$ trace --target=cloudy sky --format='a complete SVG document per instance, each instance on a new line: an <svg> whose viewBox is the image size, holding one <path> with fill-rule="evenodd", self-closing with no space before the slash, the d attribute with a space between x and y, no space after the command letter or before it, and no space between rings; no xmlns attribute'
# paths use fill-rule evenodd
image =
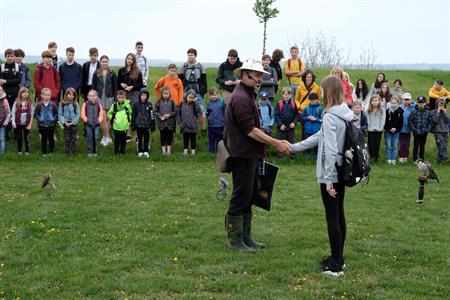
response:
<svg viewBox="0 0 450 300"><path fill-rule="evenodd" d="M100 49L100 54L107 54L113 58L121 58L134 49L136 40L144 41L144 53L148 58L181 61L185 60L187 48L193 47L198 50L200 62L219 62L225 60L228 49L236 47L241 58L260 57L262 50L262 27L252 10L254 0L125 0L121 1L115 0L0 0L0 41L1 49L22 47L28 55L38 55L45 49L49 41L56 41L59 47L58 54L64 55L64 49L70 45L76 48L76 56L86 58L90 47L95 46ZM299 0L277 0L274 5L280 12L277 18L270 20L268 24L268 41L267 48L270 53L277 47L287 51L291 43L301 44L306 34L315 35L321 32L327 37L335 37L338 45L353 57L355 63L360 51L373 47L378 57L377 63L450 63L450 0L318 0L313 1Z"/></svg>

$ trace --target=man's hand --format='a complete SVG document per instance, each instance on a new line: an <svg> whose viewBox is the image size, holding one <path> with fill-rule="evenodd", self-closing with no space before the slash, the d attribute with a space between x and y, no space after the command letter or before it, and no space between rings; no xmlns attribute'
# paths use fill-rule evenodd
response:
<svg viewBox="0 0 450 300"><path fill-rule="evenodd" d="M224 83L224 85L229 86L233 85L234 83L234 82L230 80L226 80Z"/></svg>
<svg viewBox="0 0 450 300"><path fill-rule="evenodd" d="M277 152L281 153L285 155L287 155L291 154L291 143L286 140L281 140L276 144L276 148Z"/></svg>

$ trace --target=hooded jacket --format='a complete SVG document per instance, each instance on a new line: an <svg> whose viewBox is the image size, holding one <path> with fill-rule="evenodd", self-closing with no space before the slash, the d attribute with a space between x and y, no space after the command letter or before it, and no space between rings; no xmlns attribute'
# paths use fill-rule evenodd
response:
<svg viewBox="0 0 450 300"><path fill-rule="evenodd" d="M420 109L418 105L416 105L415 109L411 114L409 118L409 125L414 134L423 135L431 131L431 127L432 129L431 115L429 110L425 108Z"/></svg>
<svg viewBox="0 0 450 300"><path fill-rule="evenodd" d="M317 179L319 183L330 184L339 182L336 167L336 163L342 166L342 155L345 139L346 125L344 121L351 122L354 118L354 113L351 111L346 103L342 103L342 104L331 107L324 113L322 126L319 132L300 142L292 145L292 150L295 152L303 151L318 146L316 173Z"/></svg>
<svg viewBox="0 0 450 300"><path fill-rule="evenodd" d="M436 108L435 110L431 111L431 118L433 126L432 128L432 132L435 133L448 133L449 131L449 119L450 119L447 112L438 112Z"/></svg>
<svg viewBox="0 0 450 300"><path fill-rule="evenodd" d="M125 99L121 104L118 100L111 106L107 114L108 119L111 121L113 130L120 131L126 131L130 127L132 115L132 108L129 100Z"/></svg>
<svg viewBox="0 0 450 300"><path fill-rule="evenodd" d="M177 118L180 125L181 131L184 133L196 133L198 128L198 118L201 114L201 109L197 101L187 102L185 99L180 105L178 111Z"/></svg>
<svg viewBox="0 0 450 300"><path fill-rule="evenodd" d="M54 100L57 98L61 85L60 79L59 72L51 66L48 68L45 67L43 62L36 67L34 74L34 84L37 96L39 97L41 96L41 92L43 88L48 88L52 91L51 99ZM42 77L39 75L42 74Z"/></svg>
<svg viewBox="0 0 450 300"><path fill-rule="evenodd" d="M412 100L409 106L404 105L404 103L400 104L401 109L402 107L403 113L403 123L400 133L405 133L409 134L411 130L411 129L409 126L409 118L411 114L414 111L416 103L413 101Z"/></svg>
<svg viewBox="0 0 450 300"><path fill-rule="evenodd" d="M319 102L313 105L311 102L303 111L301 117L302 120L305 121L304 130L305 133L310 134L314 134L320 130L322 123L322 119L323 109ZM309 120L308 117L311 116L315 117L314 121Z"/></svg>
<svg viewBox="0 0 450 300"><path fill-rule="evenodd" d="M139 94L139 101L136 101L133 106L132 127L135 128L144 128L146 129L151 128L152 132L155 128L155 121L154 117L153 106L149 99L149 93L146 88L142 88ZM147 94L147 99L142 103L141 96L142 94Z"/></svg>
<svg viewBox="0 0 450 300"><path fill-rule="evenodd" d="M217 74L216 82L221 85L221 89L226 90L229 92L233 92L235 85L231 85L229 86L225 85L225 81L229 80L236 81L237 79L236 75L233 73L235 69L239 68L242 66L242 62L240 61L238 56L236 63L232 65L229 63L228 59L220 65Z"/></svg>

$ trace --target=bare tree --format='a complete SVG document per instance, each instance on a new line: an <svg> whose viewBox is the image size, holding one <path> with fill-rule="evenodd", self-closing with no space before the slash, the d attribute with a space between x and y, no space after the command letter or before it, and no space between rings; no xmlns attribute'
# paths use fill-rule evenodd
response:
<svg viewBox="0 0 450 300"><path fill-rule="evenodd" d="M306 65L311 68L324 68L338 65L345 66L350 66L351 58L351 53L350 49L344 50L346 49L338 47L335 36L326 36L323 32L319 31L317 34L313 34L309 31L300 39L300 43L290 43L290 45L295 44L299 44L300 54L301 58L304 60ZM362 50L359 56L359 62L364 69L373 69L377 60L377 56L373 47L369 50Z"/></svg>
<svg viewBox="0 0 450 300"><path fill-rule="evenodd" d="M254 5L253 10L258 18L260 23L263 23L264 27L263 36L263 49L262 54L264 55L266 51L267 29L267 23L269 19L274 18L276 17L279 12L277 8L273 8L269 7L277 0L256 0Z"/></svg>
<svg viewBox="0 0 450 300"><path fill-rule="evenodd" d="M359 55L359 67L363 69L370 70L376 69L375 68L375 64L377 61L377 54L376 54L372 43L370 49L362 49Z"/></svg>

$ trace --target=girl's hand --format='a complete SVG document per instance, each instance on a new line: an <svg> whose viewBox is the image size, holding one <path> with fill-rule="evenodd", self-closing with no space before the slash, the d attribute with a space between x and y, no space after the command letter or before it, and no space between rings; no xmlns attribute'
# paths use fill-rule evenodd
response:
<svg viewBox="0 0 450 300"><path fill-rule="evenodd" d="M17 126L16 125L16 124L12 124L12 126L15 130Z"/></svg>
<svg viewBox="0 0 450 300"><path fill-rule="evenodd" d="M331 197L335 198L337 193L333 186L333 184L327 184L326 187L326 189L328 193Z"/></svg>
<svg viewBox="0 0 450 300"><path fill-rule="evenodd" d="M31 124L25 128L28 130L31 130Z"/></svg>

